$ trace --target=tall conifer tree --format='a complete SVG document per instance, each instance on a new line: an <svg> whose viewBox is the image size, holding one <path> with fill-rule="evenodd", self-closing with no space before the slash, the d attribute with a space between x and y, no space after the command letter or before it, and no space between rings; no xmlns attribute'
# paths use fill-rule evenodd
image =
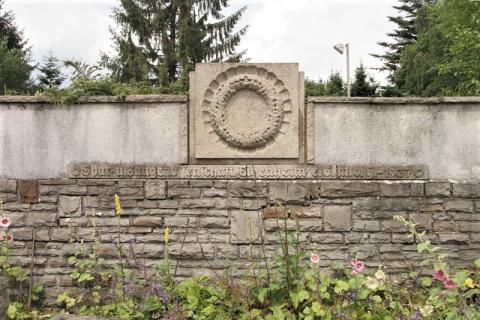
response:
<svg viewBox="0 0 480 320"><path fill-rule="evenodd" d="M239 60L244 52L237 53L235 50L246 31L247 27L235 28L246 8L242 8L227 16L222 15L222 10L228 6L229 0L121 0L121 6L113 10L113 17L119 28L118 32L112 31L116 53L114 57L103 56L103 64L112 71L113 77L121 81L142 81L153 79L160 84L167 84L180 80L186 81L188 72L192 70L195 63L230 60L231 61Z"/></svg>
<svg viewBox="0 0 480 320"><path fill-rule="evenodd" d="M17 49L22 50L25 54L30 49L25 47L26 43L22 31L18 29L17 25L15 23L14 16L12 12L3 10L3 5L4 1L0 0L0 40L4 40L8 49Z"/></svg>
<svg viewBox="0 0 480 320"><path fill-rule="evenodd" d="M400 4L392 7L399 11L399 15L387 17L390 21L396 24L396 28L393 32L386 34L393 40L390 42L380 42L377 44L384 48L385 53L381 54L373 54L371 55L382 60L383 64L379 69L383 71L387 71L389 74L388 78L391 83L394 83L394 73L399 67L401 55L406 46L415 42L417 38L416 21L418 11L422 8L425 3L436 2L433 0L399 0Z"/></svg>

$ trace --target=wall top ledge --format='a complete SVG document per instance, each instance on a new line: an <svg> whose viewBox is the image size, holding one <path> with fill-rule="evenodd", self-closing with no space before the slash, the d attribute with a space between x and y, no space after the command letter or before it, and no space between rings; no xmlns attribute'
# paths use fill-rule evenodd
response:
<svg viewBox="0 0 480 320"><path fill-rule="evenodd" d="M81 97L78 101L79 104L99 103L184 103L188 101L188 97L181 95L167 95L159 94L157 95L141 95L119 96L89 96ZM37 104L53 103L47 97L41 96L0 96L0 104L21 103Z"/></svg>
<svg viewBox="0 0 480 320"><path fill-rule="evenodd" d="M461 104L469 103L476 104L480 103L480 96L464 97L466 96L459 96L457 97L388 97L320 97L309 97L306 101L310 103L329 104L333 103L342 104L433 104L456 103L463 103Z"/></svg>

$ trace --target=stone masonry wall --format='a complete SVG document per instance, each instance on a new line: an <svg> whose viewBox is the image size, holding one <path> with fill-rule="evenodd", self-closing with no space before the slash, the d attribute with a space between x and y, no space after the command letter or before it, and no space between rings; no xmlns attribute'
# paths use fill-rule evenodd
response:
<svg viewBox="0 0 480 320"><path fill-rule="evenodd" d="M148 264L154 264L164 257L164 227L168 225L172 232L168 249L170 258L182 261L178 266L177 277L187 277L198 274L210 274L225 267L227 260L235 267L235 274L248 269L250 257L259 258L263 251L272 256L277 249L278 231L284 223L278 219L292 212L296 214L301 233L300 237L306 249L317 248L323 266L330 266L334 262L346 262L353 257L365 260L367 266L388 265L393 272L406 269L423 258L416 253L413 239L408 237L405 229L392 219L395 214L409 217L427 231L432 242L441 244L448 252L454 267L470 266L480 253L480 184L467 184L443 182L325 181L283 181L135 180L49 180L33 181L0 180L0 200L4 201L4 213L12 218L15 241L12 245L12 260L30 266L34 236L35 241L34 260L36 277L45 284L48 298L53 299L71 285L67 258L81 248L70 239L91 243L94 237L91 210L102 213L94 219L101 241L98 250L108 263L115 261L116 253L113 242L116 236L117 222L113 212L113 194L121 195L124 212L121 217L122 239L127 247ZM287 228L294 228L296 223L293 219L287 219ZM286 204L287 210L276 207L277 203Z"/></svg>

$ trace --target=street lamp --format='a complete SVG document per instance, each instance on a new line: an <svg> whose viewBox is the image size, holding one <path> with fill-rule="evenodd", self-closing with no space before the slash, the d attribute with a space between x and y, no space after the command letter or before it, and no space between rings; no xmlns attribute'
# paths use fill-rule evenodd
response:
<svg viewBox="0 0 480 320"><path fill-rule="evenodd" d="M344 52L346 52L347 66L347 96L350 97L351 95L351 88L350 69L350 60L349 47L349 43L344 44L338 44L334 45L334 49L338 52L343 55Z"/></svg>

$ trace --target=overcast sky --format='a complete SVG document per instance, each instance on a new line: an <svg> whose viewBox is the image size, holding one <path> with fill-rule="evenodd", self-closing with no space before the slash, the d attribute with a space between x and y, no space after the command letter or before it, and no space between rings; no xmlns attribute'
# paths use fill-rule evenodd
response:
<svg viewBox="0 0 480 320"><path fill-rule="evenodd" d="M297 62L310 79L326 78L332 70L345 73L345 58L333 50L333 44L341 42L349 42L351 46L351 59L352 69L362 61L369 68L379 67L380 63L377 59L371 57L368 53L381 52L381 48L375 43L387 39L386 33L392 31L394 25L387 20L387 16L397 13L392 7L398 0L231 0L229 11L245 6L249 6L240 24L251 26L241 44L241 49L247 49L247 56L254 62ZM4 7L14 12L18 26L22 28L32 47L34 59L38 61L52 49L55 55L63 59L74 58L93 63L97 61L100 51L109 51L111 46L111 37L107 27L115 25L110 17L111 9L119 4L120 0L5 0ZM386 76L371 70L378 80L382 81Z"/></svg>

